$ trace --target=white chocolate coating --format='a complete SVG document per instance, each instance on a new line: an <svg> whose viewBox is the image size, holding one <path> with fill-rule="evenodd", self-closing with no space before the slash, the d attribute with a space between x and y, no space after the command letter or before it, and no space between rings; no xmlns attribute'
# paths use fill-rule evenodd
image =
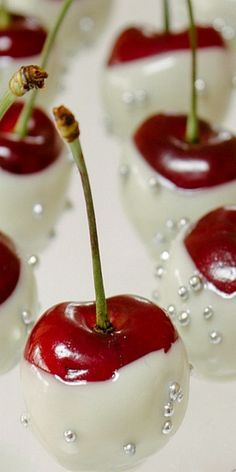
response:
<svg viewBox="0 0 236 472"><path fill-rule="evenodd" d="M188 112L190 104L191 90L191 56L189 51L176 51L105 68L101 83L104 106L112 131L119 136L124 137L130 136L144 119L154 113L161 112ZM229 104L231 89L232 75L230 54L223 48L204 48L198 51L198 78L204 80L205 88L199 95L199 116L208 120L219 122L225 113Z"/></svg>
<svg viewBox="0 0 236 472"><path fill-rule="evenodd" d="M37 307L37 295L35 279L32 270L25 261L21 257L21 268L18 282L14 290L8 299L4 303L0 304L0 375L11 369L19 360L28 334L28 329L32 324L27 325L23 323L22 312L25 310L29 311L32 316L32 321L34 321Z"/></svg>
<svg viewBox="0 0 236 472"><path fill-rule="evenodd" d="M168 221L173 220L175 227L181 218L189 218L192 220L196 220L201 216L203 211L207 212L217 207L229 204L236 202L236 196L235 181L213 187L207 189L193 190L178 189L157 173L142 157L131 141L125 145L124 152L124 165L127 166L128 172L127 176L121 178L121 196L126 211L144 242L155 257L168 248L171 240L175 235L175 228L168 228ZM150 185L150 179L156 182L156 186Z"/></svg>
<svg viewBox="0 0 236 472"><path fill-rule="evenodd" d="M206 284L202 289L196 292L190 288L189 281L190 277L199 273L195 265L187 251L183 243L185 231L184 229L172 243L169 260L165 264L165 270L159 286L160 298L159 303L166 308L170 305L174 305L176 309L176 314L171 318L185 345L190 362L200 375L217 380L228 380L236 378L236 345L235 341L236 331L236 321L235 316L236 300L236 296L227 296ZM178 319L179 314L189 309L189 325L183 326ZM189 296L187 300L182 300L178 293L179 286L186 286L189 290ZM216 331L220 336L222 340L218 343L210 342L210 334ZM207 320L204 316L204 311L206 307L211 307L214 313Z"/></svg>
<svg viewBox="0 0 236 472"><path fill-rule="evenodd" d="M60 47L67 48L74 48L78 49L81 47L81 43L85 42L88 43L94 41L96 38L103 30L111 9L112 4L112 0L74 0L74 4L71 6L67 16L64 21L59 35ZM9 0L13 10L18 10L25 13L33 15L41 19L46 26L51 28L62 4L62 2L51 0Z"/></svg>
<svg viewBox="0 0 236 472"><path fill-rule="evenodd" d="M68 470L75 470L113 472L132 468L146 457L161 448L177 430L181 423L185 412L188 400L189 368L182 342L177 340L166 355L163 351L151 353L119 370L115 379L107 381L73 385L63 383L56 378L36 368L23 359L21 372L23 391L30 418L30 425L33 431L52 455ZM169 402L169 385L177 381L183 394L182 400L173 402L174 410L172 417L164 417L164 406ZM69 443L65 441L63 434L66 430L71 430L76 433L76 441ZM137 449L134 455L125 454L123 447L128 444L134 444ZM162 428L167 420L171 420L173 428L168 434L162 434Z"/></svg>
<svg viewBox="0 0 236 472"><path fill-rule="evenodd" d="M44 245L46 239L56 223L61 213L65 206L66 198L66 193L68 188L72 165L66 155L65 148L57 160L48 167L37 173L25 175L18 175L10 173L1 169L0 176L0 225L1 229L12 237L16 241L23 252L37 251ZM42 214L35 214L33 210L36 203L42 205Z"/></svg>

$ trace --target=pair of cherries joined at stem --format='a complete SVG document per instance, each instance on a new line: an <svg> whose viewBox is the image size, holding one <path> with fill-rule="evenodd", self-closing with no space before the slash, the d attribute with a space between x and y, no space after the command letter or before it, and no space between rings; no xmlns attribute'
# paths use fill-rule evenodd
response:
<svg viewBox="0 0 236 472"><path fill-rule="evenodd" d="M144 27L132 26L122 31L112 46L102 78L102 94L109 125L114 134L123 137L130 137L144 119L159 111L164 112L186 113L188 111L191 92L191 84L189 78L191 71L191 47L188 30L175 31L170 29L170 13L169 0L163 0L164 22L163 32L157 32L149 26ZM231 55L221 35L211 26L200 26L196 26L197 36L198 58L198 73L195 79L195 84L198 95L200 116L207 120L219 122L225 114L230 103L232 78Z"/></svg>

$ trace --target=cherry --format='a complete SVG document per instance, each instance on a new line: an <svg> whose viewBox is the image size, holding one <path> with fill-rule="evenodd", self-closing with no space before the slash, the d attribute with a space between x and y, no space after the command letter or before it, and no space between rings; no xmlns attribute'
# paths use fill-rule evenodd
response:
<svg viewBox="0 0 236 472"><path fill-rule="evenodd" d="M200 273L217 289L228 295L236 294L236 277L235 273L236 263L236 208L224 207L215 210L207 214L197 222L184 239L185 246L188 252Z"/></svg>
<svg viewBox="0 0 236 472"><path fill-rule="evenodd" d="M49 309L38 322L27 342L24 355L26 360L37 367L67 382L75 382L80 380L93 381L101 381L111 379L120 368L151 352L161 350L167 353L176 340L177 336L172 324L161 309L144 299L128 296L118 296L107 299L109 318L115 330L107 335L99 333L94 330L96 323L96 310L95 303L82 304L76 303L63 303Z"/></svg>
<svg viewBox="0 0 236 472"><path fill-rule="evenodd" d="M183 346L171 322L164 311L145 299L126 295L121 295L106 299L104 290L95 217L89 180L79 138L78 124L71 113L62 106L53 111L61 134L69 144L81 176L87 211L92 255L95 295L95 302L83 303L67 302L59 304L47 310L34 327L26 345L22 365L22 378L25 398L32 420L33 429L38 432L38 436L63 466L71 470L126 470L164 445L170 433L179 426L185 410L188 390L188 370ZM173 419L165 418L165 411L170 409ZM44 406L43 411L39 412L39 395ZM139 393L137 400L133 397L136 389ZM84 436L78 447L77 438ZM88 447L93 449L93 454L88 454ZM69 443L73 443L73 455ZM53 425L51 430L49 424Z"/></svg>
<svg viewBox="0 0 236 472"><path fill-rule="evenodd" d="M185 137L187 117L183 115L167 115L161 114L152 116L143 123L136 132L133 139L138 151L146 162L158 173L167 179L177 187L185 189L197 189L213 187L236 179L236 137L232 135L228 132L218 131L209 124L201 120L199 124L200 140L196 143L187 143Z"/></svg>
<svg viewBox="0 0 236 472"><path fill-rule="evenodd" d="M158 54L161 54L174 51L190 49L189 34L187 30L176 33L160 33L152 32L136 27L130 27L122 32L117 39L112 49L107 62L109 66L113 66L122 63L136 60ZM211 47L217 47L226 48L225 44L221 35L211 27L198 26L197 31L198 39L197 46L199 49Z"/></svg>
<svg viewBox="0 0 236 472"><path fill-rule="evenodd" d="M0 57L25 58L40 54L44 44L47 34L44 28L32 17L26 17L21 15L11 14L10 24L5 28L0 30Z"/></svg>
<svg viewBox="0 0 236 472"><path fill-rule="evenodd" d="M9 172L15 174L30 174L38 172L44 169L54 162L59 156L62 150L62 143L58 136L53 123L45 113L39 108L34 108L32 117L29 123L28 134L25 138L21 139L14 133L14 128L23 107L23 103L17 102L11 107L0 122L0 167Z"/></svg>
<svg viewBox="0 0 236 472"><path fill-rule="evenodd" d="M21 263L14 246L11 240L7 236L0 232L0 304L6 301L10 296L14 290L18 282L20 274L20 269Z"/></svg>

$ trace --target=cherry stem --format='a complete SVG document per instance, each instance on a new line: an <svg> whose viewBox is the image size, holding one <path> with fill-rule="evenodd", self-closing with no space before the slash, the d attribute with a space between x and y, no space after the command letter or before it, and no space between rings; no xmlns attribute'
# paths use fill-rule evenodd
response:
<svg viewBox="0 0 236 472"><path fill-rule="evenodd" d="M6 0L1 0L0 7L0 29L4 29L8 27L10 25L11 21L11 15L7 9L6 2Z"/></svg>
<svg viewBox="0 0 236 472"><path fill-rule="evenodd" d="M97 230L96 220L90 183L88 174L79 137L79 129L78 124L70 111L63 106L53 109L53 111L59 131L62 136L68 143L72 153L75 162L78 168L81 178L85 200L89 227L90 241L92 255L93 273L96 302L96 325L95 330L105 334L113 330L111 323L108 317L107 303L106 301L103 280Z"/></svg>
<svg viewBox="0 0 236 472"><path fill-rule="evenodd" d="M64 0L64 1L57 17L53 27L49 32L46 39L41 55L41 67L44 68L47 66L48 60L56 39L62 23L70 7L74 0ZM29 98L26 102L21 112L16 124L14 132L22 139L27 135L28 129L28 123L31 117L33 109L37 96L37 90L34 90Z"/></svg>
<svg viewBox="0 0 236 472"><path fill-rule="evenodd" d="M8 91L7 89L0 100L0 118L1 120L7 111L17 99L21 97L30 90L44 87L44 82L47 77L47 73L41 68L33 65L23 66L18 70L14 73L9 82Z"/></svg>
<svg viewBox="0 0 236 472"><path fill-rule="evenodd" d="M192 5L191 0L187 0L187 5L189 13L189 19L190 23L189 32L189 36L192 54L192 63L191 82L192 86L191 99L191 103L190 110L188 115L186 131L186 136L185 138L187 143L193 144L199 142L199 124L197 112L197 94L196 89L197 67L197 36Z"/></svg>
<svg viewBox="0 0 236 472"><path fill-rule="evenodd" d="M163 8L164 30L165 33L168 34L170 33L170 13L169 4L169 0L163 0Z"/></svg>

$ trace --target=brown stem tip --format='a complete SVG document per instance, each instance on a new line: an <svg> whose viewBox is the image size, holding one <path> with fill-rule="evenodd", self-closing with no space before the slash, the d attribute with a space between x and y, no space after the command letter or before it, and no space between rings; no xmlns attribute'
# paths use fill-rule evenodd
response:
<svg viewBox="0 0 236 472"><path fill-rule="evenodd" d="M46 71L36 65L31 65L27 66L22 66L12 77L9 82L9 87L13 95L20 97L24 95L24 94L32 89L40 89L44 87L44 82L48 75Z"/></svg>
<svg viewBox="0 0 236 472"><path fill-rule="evenodd" d="M80 133L79 129L79 125L71 111L62 105L62 106L54 108L53 111L54 117L59 131L63 139L69 143L73 142L76 138L78 138Z"/></svg>

